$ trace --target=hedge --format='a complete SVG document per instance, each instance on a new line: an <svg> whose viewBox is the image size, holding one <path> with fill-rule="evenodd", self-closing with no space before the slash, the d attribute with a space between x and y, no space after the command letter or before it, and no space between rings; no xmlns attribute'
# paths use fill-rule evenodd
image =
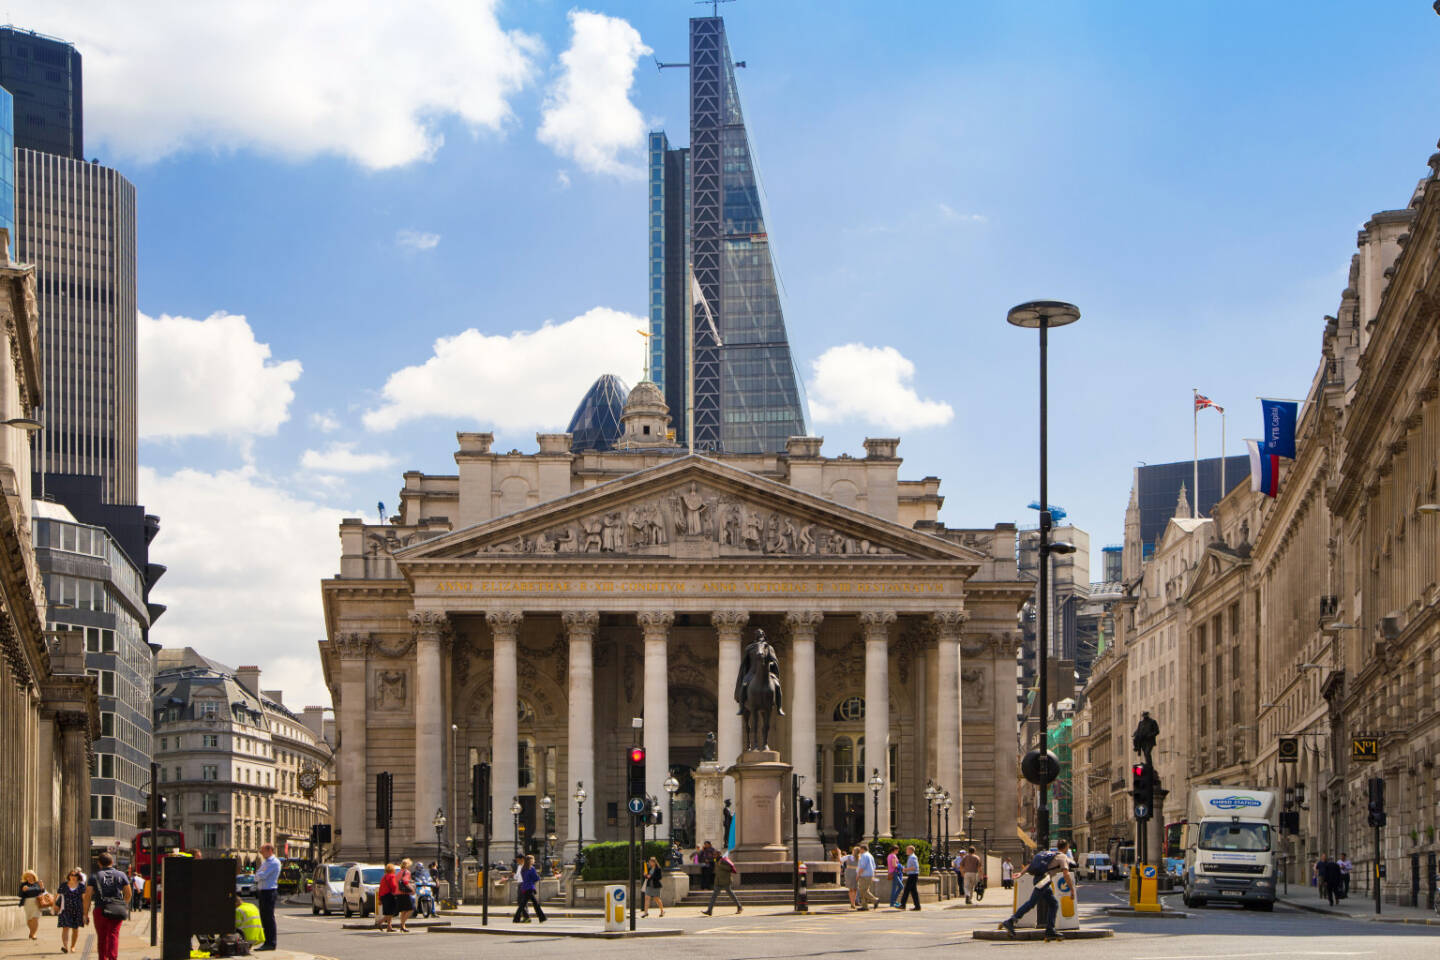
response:
<svg viewBox="0 0 1440 960"><path fill-rule="evenodd" d="M905 847L911 845L915 846L920 865L920 871L922 875L929 875L931 846L929 842L923 838L903 838L881 837L877 843L871 844L871 851L878 863L883 863L891 850L895 849L901 860L900 865L903 871L905 855Z"/></svg>
<svg viewBox="0 0 1440 960"><path fill-rule="evenodd" d="M628 871L626 859L630 844L623 842L602 842L589 845L584 848L585 863L581 880L609 882L626 880ZM669 847L667 841L644 841L636 868L636 883L643 883L645 864L652 855L663 864L668 863Z"/></svg>

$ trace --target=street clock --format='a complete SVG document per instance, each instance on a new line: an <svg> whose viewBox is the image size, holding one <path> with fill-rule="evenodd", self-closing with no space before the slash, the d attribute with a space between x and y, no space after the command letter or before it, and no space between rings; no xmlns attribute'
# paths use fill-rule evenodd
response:
<svg viewBox="0 0 1440 960"><path fill-rule="evenodd" d="M320 784L320 778L319 773L314 767L309 767L300 772L298 776L298 784L302 792L306 795L307 799L311 796Z"/></svg>

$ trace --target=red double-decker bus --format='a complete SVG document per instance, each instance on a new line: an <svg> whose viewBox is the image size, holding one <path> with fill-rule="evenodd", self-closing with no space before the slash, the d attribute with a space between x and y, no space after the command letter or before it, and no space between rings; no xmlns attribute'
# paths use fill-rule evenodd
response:
<svg viewBox="0 0 1440 960"><path fill-rule="evenodd" d="M152 863L162 862L166 856L178 850L184 849L184 835L181 831L162 828L154 833L159 834L155 844L156 849L152 851L151 838L152 830L143 830L135 835L132 845L134 871L147 879L151 878Z"/></svg>

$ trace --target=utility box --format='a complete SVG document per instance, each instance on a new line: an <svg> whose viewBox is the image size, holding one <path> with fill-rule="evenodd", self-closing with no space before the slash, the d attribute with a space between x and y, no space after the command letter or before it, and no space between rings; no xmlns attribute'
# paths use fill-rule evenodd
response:
<svg viewBox="0 0 1440 960"><path fill-rule="evenodd" d="M195 935L221 935L235 930L234 896L238 862L233 859L204 859L170 856L163 861L162 890L164 894L162 960L188 960L192 949L191 940Z"/></svg>

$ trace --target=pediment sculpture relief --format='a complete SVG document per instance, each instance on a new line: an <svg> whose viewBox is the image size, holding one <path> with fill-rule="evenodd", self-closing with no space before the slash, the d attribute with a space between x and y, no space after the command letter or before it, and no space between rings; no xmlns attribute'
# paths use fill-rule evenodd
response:
<svg viewBox="0 0 1440 960"><path fill-rule="evenodd" d="M831 555L880 555L894 553L889 548L841 530L811 522L779 510L741 500L693 482L685 488L594 513L532 533L528 532L476 549L470 556L501 554L547 555L563 554L669 555L671 545L678 541L708 541L718 544L721 555L763 554L781 556Z"/></svg>

